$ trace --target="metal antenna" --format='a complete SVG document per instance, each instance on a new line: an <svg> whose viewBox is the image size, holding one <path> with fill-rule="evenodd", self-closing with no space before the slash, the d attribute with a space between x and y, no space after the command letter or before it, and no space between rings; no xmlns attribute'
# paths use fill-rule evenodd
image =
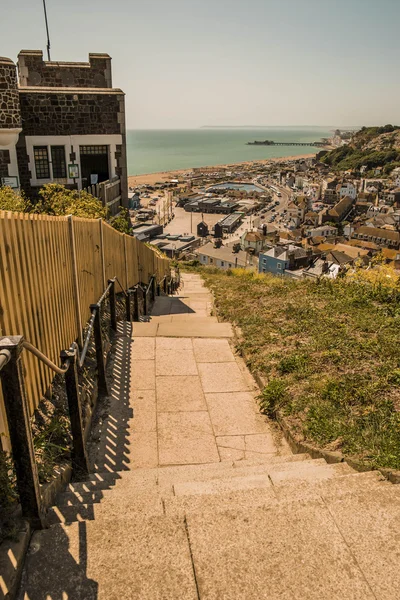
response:
<svg viewBox="0 0 400 600"><path fill-rule="evenodd" d="M44 13L45 19L46 28L47 36L47 49L48 61L51 61L50 54L50 41L49 32L47 15L46 6L46 2L47 1L43 0Z"/></svg>

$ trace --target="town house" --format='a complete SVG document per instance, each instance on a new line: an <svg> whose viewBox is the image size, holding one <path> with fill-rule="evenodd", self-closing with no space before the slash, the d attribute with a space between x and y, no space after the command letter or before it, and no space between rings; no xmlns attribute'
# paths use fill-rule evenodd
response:
<svg viewBox="0 0 400 600"><path fill-rule="evenodd" d="M111 181L112 197L103 198L113 214L120 205L128 206L125 116L124 92L112 87L111 58L106 54L90 54L88 63L76 63L44 61L42 51L22 50L18 56L18 81L15 64L9 59L0 59L0 78L3 83L0 93L0 174L3 184L22 190L31 198L35 198L40 187L47 183L56 182L71 188L80 189Z"/></svg>

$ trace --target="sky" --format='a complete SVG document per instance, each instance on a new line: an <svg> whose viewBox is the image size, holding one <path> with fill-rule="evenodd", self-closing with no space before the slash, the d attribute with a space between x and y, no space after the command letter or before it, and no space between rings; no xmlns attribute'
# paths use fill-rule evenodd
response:
<svg viewBox="0 0 400 600"><path fill-rule="evenodd" d="M46 0L50 31L52 60L69 61L88 61L88 52L106 52L113 57L113 85L126 93L127 128L154 129L196 128L201 126L286 125L327 125L344 126L379 125L389 123L400 124L400 38L398 31L400 20L400 0ZM13 0L2 15L2 34L0 40L0 55L16 60L20 49L42 49L45 53L46 41L42 0Z"/></svg>

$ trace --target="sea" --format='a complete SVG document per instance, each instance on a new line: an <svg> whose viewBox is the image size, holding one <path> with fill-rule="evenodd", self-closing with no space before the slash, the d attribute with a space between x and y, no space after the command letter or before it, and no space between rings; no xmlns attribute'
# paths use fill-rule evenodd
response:
<svg viewBox="0 0 400 600"><path fill-rule="evenodd" d="M235 163L251 160L265 159L277 157L294 156L316 152L316 148L311 146L247 146L246 142L255 141L272 140L276 142L314 142L332 136L335 128L331 126L321 127L262 127L254 128L236 127L232 128L224 127L172 130L127 130L128 175L135 175L192 168L196 167Z"/></svg>

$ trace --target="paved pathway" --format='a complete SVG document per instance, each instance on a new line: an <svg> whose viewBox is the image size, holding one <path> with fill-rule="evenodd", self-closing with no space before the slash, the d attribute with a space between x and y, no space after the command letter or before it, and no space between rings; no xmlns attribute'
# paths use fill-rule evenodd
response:
<svg viewBox="0 0 400 600"><path fill-rule="evenodd" d="M33 534L18 600L394 600L400 597L399 553L400 525L400 490L374 472L356 473L345 463L329 465L323 459L313 460L307 455L293 455L257 410L255 385L245 367L231 349L232 328L211 315L211 296L198 276L185 274L179 295L157 299L150 323L134 324L132 337L129 323L120 328L109 403L94 428L93 475L86 482L70 484L48 515L51 528Z"/></svg>
<svg viewBox="0 0 400 600"><path fill-rule="evenodd" d="M255 397L257 390L253 380L241 359L234 354L230 340L232 336L231 326L226 323L218 323L216 317L211 317L212 297L198 276L183 274L183 287L177 296L157 298L150 323L141 323L133 325L132 365L131 370L133 409L132 431L136 450L133 460L136 467L150 467L170 465L207 463L248 458L262 454L276 454L278 449L266 419L259 413ZM282 441L281 451L289 452Z"/></svg>

